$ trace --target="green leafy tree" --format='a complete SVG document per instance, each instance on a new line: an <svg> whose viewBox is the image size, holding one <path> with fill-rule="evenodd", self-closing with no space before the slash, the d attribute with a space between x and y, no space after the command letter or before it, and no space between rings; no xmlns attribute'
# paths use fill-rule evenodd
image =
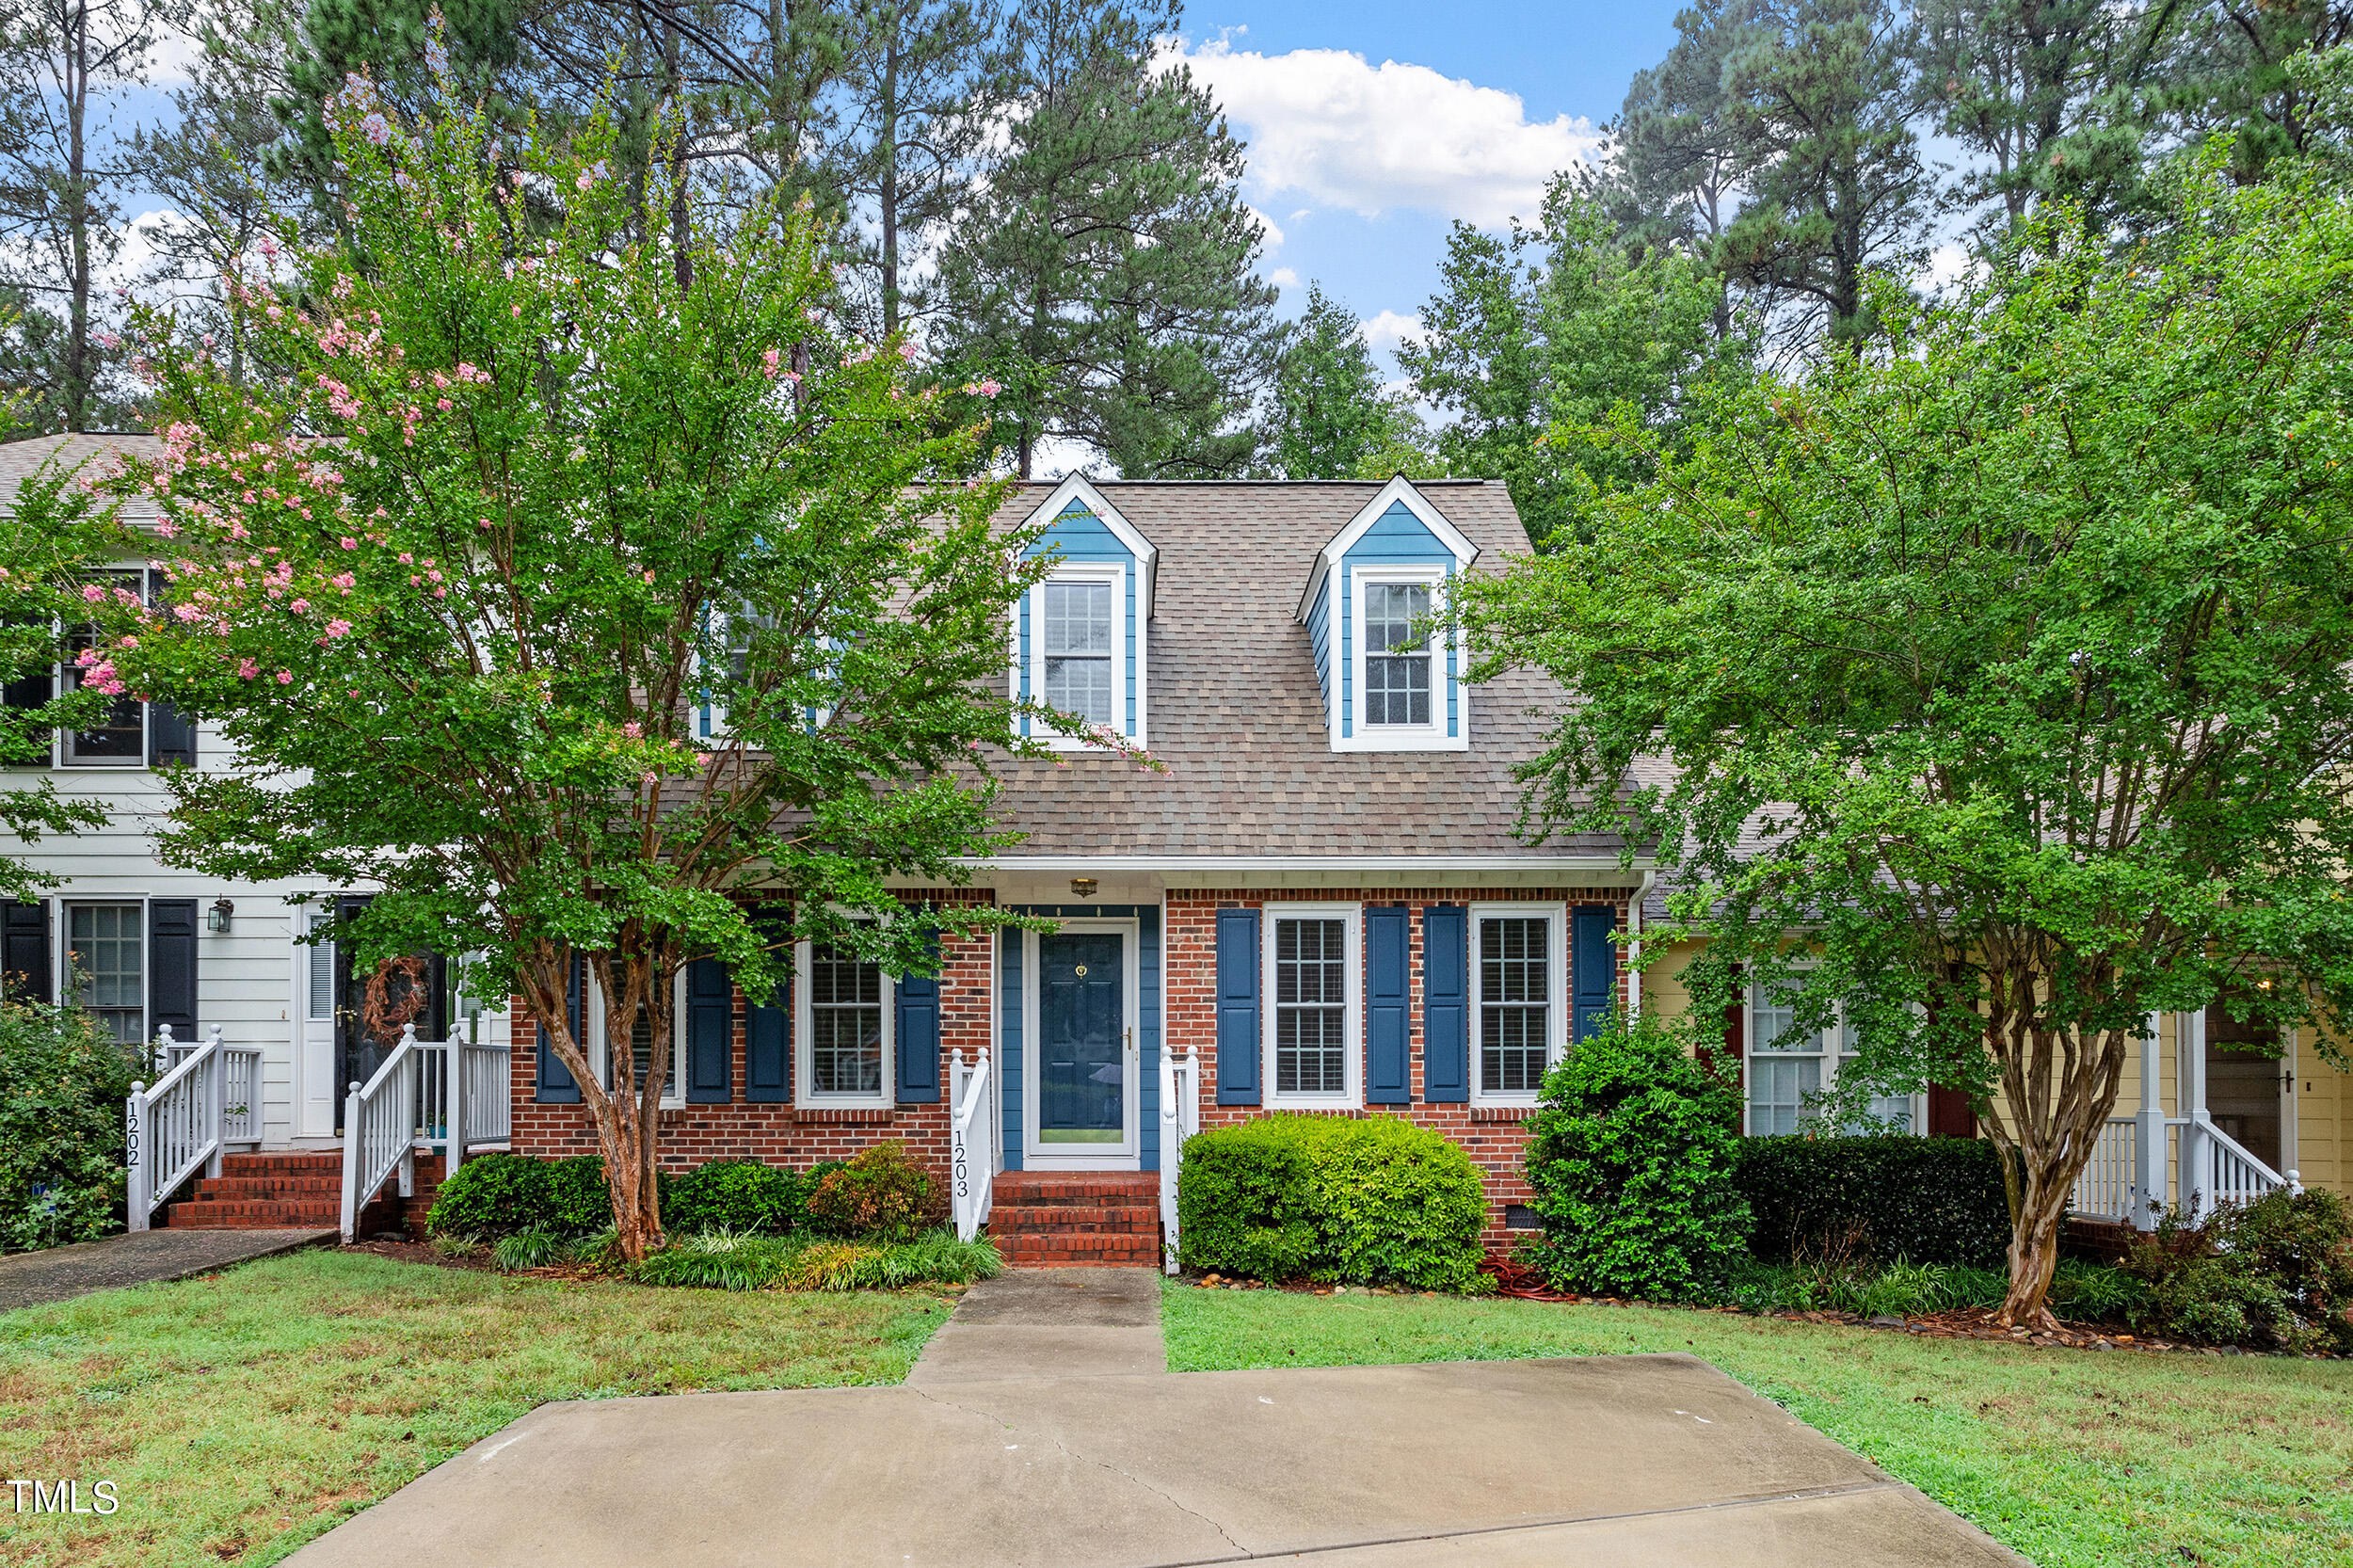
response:
<svg viewBox="0 0 2353 1568"><path fill-rule="evenodd" d="M280 254L294 280L236 279L231 303L285 380L237 387L205 348L148 319L167 456L124 476L168 511L170 600L117 656L123 678L220 724L244 763L236 772L175 776L164 857L216 875L383 889L335 934L366 958L425 949L472 956L474 991L518 990L580 1089L595 1128L623 1250L637 1257L662 1240L655 1176L664 1052L638 1062L633 1038L672 1039L673 977L695 956L717 956L754 995L776 983L785 942L825 937L904 973L925 969L937 934L1004 923L994 910L904 908L888 880L962 881L964 859L1000 847L985 761L1012 732L1009 703L988 694L1011 605L1046 568L989 523L999 488L934 479L969 467L981 432L949 427L896 351L869 349L828 327L829 267L798 204L757 203L723 242L696 228L682 259L666 227L616 247L636 194L614 175L615 128L592 121L573 155L532 145L518 174L493 168L480 112L409 122L357 83L331 108L336 157L349 168L351 246ZM566 993L577 959L603 999L605 1074L571 1026ZM563 192L565 220L544 234L522 216L520 186ZM789 897L790 916L754 918L747 898Z"/></svg>
<svg viewBox="0 0 2353 1568"><path fill-rule="evenodd" d="M1278 362L1270 420L1268 458L1275 474L1289 479L1337 479L1376 476L1367 468L1420 451L1420 423L1406 401L1388 390L1364 337L1361 319L1311 282L1305 308Z"/></svg>
<svg viewBox="0 0 2353 1568"><path fill-rule="evenodd" d="M1635 74L1611 132L1612 166L1608 189L1612 212L1626 237L1639 243L1712 245L1736 213L1738 144L1726 81L1726 63L1740 42L1749 9L1742 0L1705 0L1676 14L1677 39L1659 65ZM1731 320L1727 310L1718 319L1719 336L1730 335Z"/></svg>
<svg viewBox="0 0 2353 1568"><path fill-rule="evenodd" d="M2005 1321L2043 1319L2063 1211L2152 1013L2203 1008L2230 986L2265 1024L2343 1026L2353 999L2353 912L2341 881L2353 843L2345 765L2353 751L2353 208L2309 176L2234 189L2215 150L2185 189L2170 252L2119 260L2060 203L2028 220L2031 245L1950 306L1919 313L1890 293L1884 350L1832 359L1801 381L1762 380L1710 401L1686 459L1659 453L1657 481L1598 504L1596 534L1471 589L1467 619L1489 663L1540 664L1579 696L1530 772L1529 830L1607 825L1657 846L1678 885L1672 936L1711 938L1690 970L1695 1017L1718 1017L1746 982L1789 991L1800 1030L1824 1027L1843 1002L1862 1053L1823 1114L1835 1126L1878 1094L1942 1081L1974 1095L1980 1129L2003 1150L2013 1224Z"/></svg>
<svg viewBox="0 0 2353 1568"><path fill-rule="evenodd" d="M1271 373L1278 337L1271 314L1277 292L1254 272L1264 230L1238 193L1244 153L1209 94L1182 68L1156 60L1154 40L1176 30L1174 0L1040 0L1014 10L992 60L987 89L1005 138L954 227L939 264L947 308L933 343L962 376L989 376L1004 384L997 417L1022 476L1030 475L1041 441L1077 442L1094 450L1126 478L1182 478L1240 474L1256 454L1253 405Z"/></svg>
<svg viewBox="0 0 2353 1568"><path fill-rule="evenodd" d="M115 509L96 499L77 466L52 461L22 482L0 520L0 685L8 699L0 711L0 766L48 765L56 731L91 723L126 694L104 653L128 632L140 596L98 575L106 563L141 551L117 521ZM29 785L20 776L0 792L0 830L29 845L48 834L70 835L104 826L108 811L98 799L59 794L47 777ZM0 897L28 901L59 880L14 856L0 856Z"/></svg>

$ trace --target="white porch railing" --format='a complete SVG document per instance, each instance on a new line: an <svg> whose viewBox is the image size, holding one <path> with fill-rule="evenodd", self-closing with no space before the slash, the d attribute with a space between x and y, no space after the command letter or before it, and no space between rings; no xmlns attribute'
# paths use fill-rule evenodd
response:
<svg viewBox="0 0 2353 1568"><path fill-rule="evenodd" d="M2131 1224L2136 1221L2139 1193L2138 1157L2138 1125L2134 1118L2108 1118L2096 1139L2091 1156L2077 1178L2071 1198L2071 1210L2077 1215Z"/></svg>
<svg viewBox="0 0 2353 1568"><path fill-rule="evenodd" d="M401 1197L413 1195L415 1150L439 1146L445 1156L444 1176L456 1171L470 1151L511 1141L509 1047L462 1041L419 1042L412 1024L404 1026L401 1039L367 1084L352 1083L345 1106L342 1228L346 1241L354 1239L359 1214L397 1171Z"/></svg>
<svg viewBox="0 0 2353 1568"><path fill-rule="evenodd" d="M136 1081L125 1103L127 1228L137 1232L150 1228L153 1214L179 1186L202 1168L207 1176L219 1175L221 1155L229 1145L260 1144L260 1049L227 1047L216 1025L201 1046L176 1042L168 1024L159 1030L153 1058L165 1069L152 1087Z"/></svg>
<svg viewBox="0 0 2353 1568"><path fill-rule="evenodd" d="M412 1195L423 1064L412 1026L404 1026L402 1038L365 1084L353 1080L346 1097L340 1223L344 1242L354 1240L359 1214L396 1171L401 1197Z"/></svg>
<svg viewBox="0 0 2353 1568"><path fill-rule="evenodd" d="M1198 1059L1165 1046L1160 1053L1160 1203L1163 1235L1163 1272L1173 1275L1178 1272L1178 1224L1177 1196L1184 1141L1199 1131Z"/></svg>
<svg viewBox="0 0 2353 1568"><path fill-rule="evenodd" d="M2193 1215L2209 1214L2225 1204L2249 1204L2275 1191L2302 1192L2298 1171L2276 1172L2214 1124L2201 1107L2187 1118L2169 1119L2169 1126L2179 1127L2179 1187L2183 1207Z"/></svg>
<svg viewBox="0 0 2353 1568"><path fill-rule="evenodd" d="M988 1048L984 1045L968 1064L960 1050L951 1048L950 1100L952 1118L952 1184L954 1223L959 1239L969 1242L986 1221L992 1205L995 1170L993 1121L987 1111L991 1063Z"/></svg>

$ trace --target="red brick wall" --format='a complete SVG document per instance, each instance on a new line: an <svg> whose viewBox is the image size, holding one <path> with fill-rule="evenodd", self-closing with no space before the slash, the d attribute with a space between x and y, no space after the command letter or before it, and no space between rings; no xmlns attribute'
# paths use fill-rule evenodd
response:
<svg viewBox="0 0 2353 1568"><path fill-rule="evenodd" d="M1427 904L1524 902L1609 906L1622 930L1626 922L1628 889L1455 888L1266 890L1177 889L1167 892L1162 936L1162 1044L1197 1056L1201 1127L1225 1126L1266 1113L1262 1107L1225 1107L1215 1104L1215 912L1222 907L1259 907L1288 902L1409 905L1410 910L1412 1106L1367 1108L1353 1114L1402 1114L1460 1143L1486 1176L1490 1244L1506 1244L1505 1208L1530 1197L1521 1171L1525 1144L1522 1109L1422 1104L1421 908ZM678 1171L718 1159L753 1159L795 1167L849 1156L879 1141L899 1140L945 1176L949 1147L946 1102L847 1112L744 1102L744 998L736 994L731 1076L735 1103L687 1106L660 1112L663 1165ZM560 1156L598 1152L585 1107L533 1102L537 1026L519 997L513 1034L514 1147L522 1154ZM992 941L950 942L941 981L942 1048L970 1056L989 1042L996 986ZM985 889L912 895L947 901L987 902ZM1630 984L1622 962L1618 981L1622 1006Z"/></svg>
<svg viewBox="0 0 2353 1568"><path fill-rule="evenodd" d="M946 1053L960 1052L968 1060L989 1043L994 989L994 943L983 938L944 943L940 982L942 1099L936 1103L855 1110L799 1109L791 1104L745 1103L745 1016L744 993L734 991L730 1068L731 1104L692 1104L659 1112L660 1160L663 1168L680 1172L715 1160L752 1160L796 1168L848 1157L878 1142L900 1141L945 1182L949 1162ZM515 1000L511 1076L513 1147L519 1153L554 1158L600 1152L587 1106L535 1102L537 1022L526 1001ZM908 895L943 903L989 903L986 892L956 889Z"/></svg>
<svg viewBox="0 0 2353 1568"><path fill-rule="evenodd" d="M1412 1105L1369 1107L1350 1114L1398 1114L1439 1131L1463 1146L1484 1174L1490 1216L1484 1239L1490 1245L1506 1245L1505 1208L1531 1197L1521 1170L1527 1139L1520 1124L1529 1113L1524 1109L1423 1102L1421 912L1426 904L1521 902L1606 906L1614 909L1619 929L1626 927L1629 889L1489 888L1312 889L1286 890L1181 889L1167 893L1163 958L1164 1042L1195 1054L1201 1093L1200 1124L1204 1128L1234 1124L1268 1113L1263 1106L1222 1106L1216 1103L1215 918L1218 908L1261 908L1285 902L1408 905L1411 950L1410 1005ZM1619 1002L1624 1006L1629 994L1627 971L1622 960L1618 969Z"/></svg>

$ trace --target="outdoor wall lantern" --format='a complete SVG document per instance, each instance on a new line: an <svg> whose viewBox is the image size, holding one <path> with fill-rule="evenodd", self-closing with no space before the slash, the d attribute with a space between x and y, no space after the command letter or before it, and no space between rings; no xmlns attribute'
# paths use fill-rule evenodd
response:
<svg viewBox="0 0 2353 1568"><path fill-rule="evenodd" d="M225 897L215 900L208 912L207 928L212 934L224 935L231 933L234 910L233 902Z"/></svg>
<svg viewBox="0 0 2353 1568"><path fill-rule="evenodd" d="M1097 879L1091 877L1078 877L1071 880L1070 887L1073 894L1082 899L1094 897L1098 886Z"/></svg>

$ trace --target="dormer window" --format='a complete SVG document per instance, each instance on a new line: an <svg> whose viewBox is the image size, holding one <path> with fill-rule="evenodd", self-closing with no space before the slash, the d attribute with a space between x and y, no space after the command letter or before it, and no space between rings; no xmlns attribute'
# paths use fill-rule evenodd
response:
<svg viewBox="0 0 2353 1568"><path fill-rule="evenodd" d="M1041 530L1030 551L1055 558L1048 576L1018 601L1014 614L1010 687L1016 699L1065 715L1139 746L1146 743L1148 632L1158 551L1087 480L1075 475L1059 486L1028 521ZM1105 749L1099 742L1064 734L1024 714L1019 732L1055 750L1078 752Z"/></svg>
<svg viewBox="0 0 2353 1568"><path fill-rule="evenodd" d="M1432 659L1429 642L1420 630L1431 611L1430 587L1421 584L1369 582L1364 589L1365 672L1365 722L1370 727L1392 726L1430 727L1432 720Z"/></svg>
<svg viewBox="0 0 2353 1568"><path fill-rule="evenodd" d="M1054 710L1107 726L1113 722L1113 584L1109 582L1049 581L1043 586L1044 702Z"/></svg>
<svg viewBox="0 0 2353 1568"><path fill-rule="evenodd" d="M1319 553L1297 613L1314 652L1333 751L1465 750L1468 747L1469 710L1466 654L1453 635L1435 629L1433 617L1444 617L1448 585L1476 560L1477 548L1401 476L1384 488Z"/></svg>

